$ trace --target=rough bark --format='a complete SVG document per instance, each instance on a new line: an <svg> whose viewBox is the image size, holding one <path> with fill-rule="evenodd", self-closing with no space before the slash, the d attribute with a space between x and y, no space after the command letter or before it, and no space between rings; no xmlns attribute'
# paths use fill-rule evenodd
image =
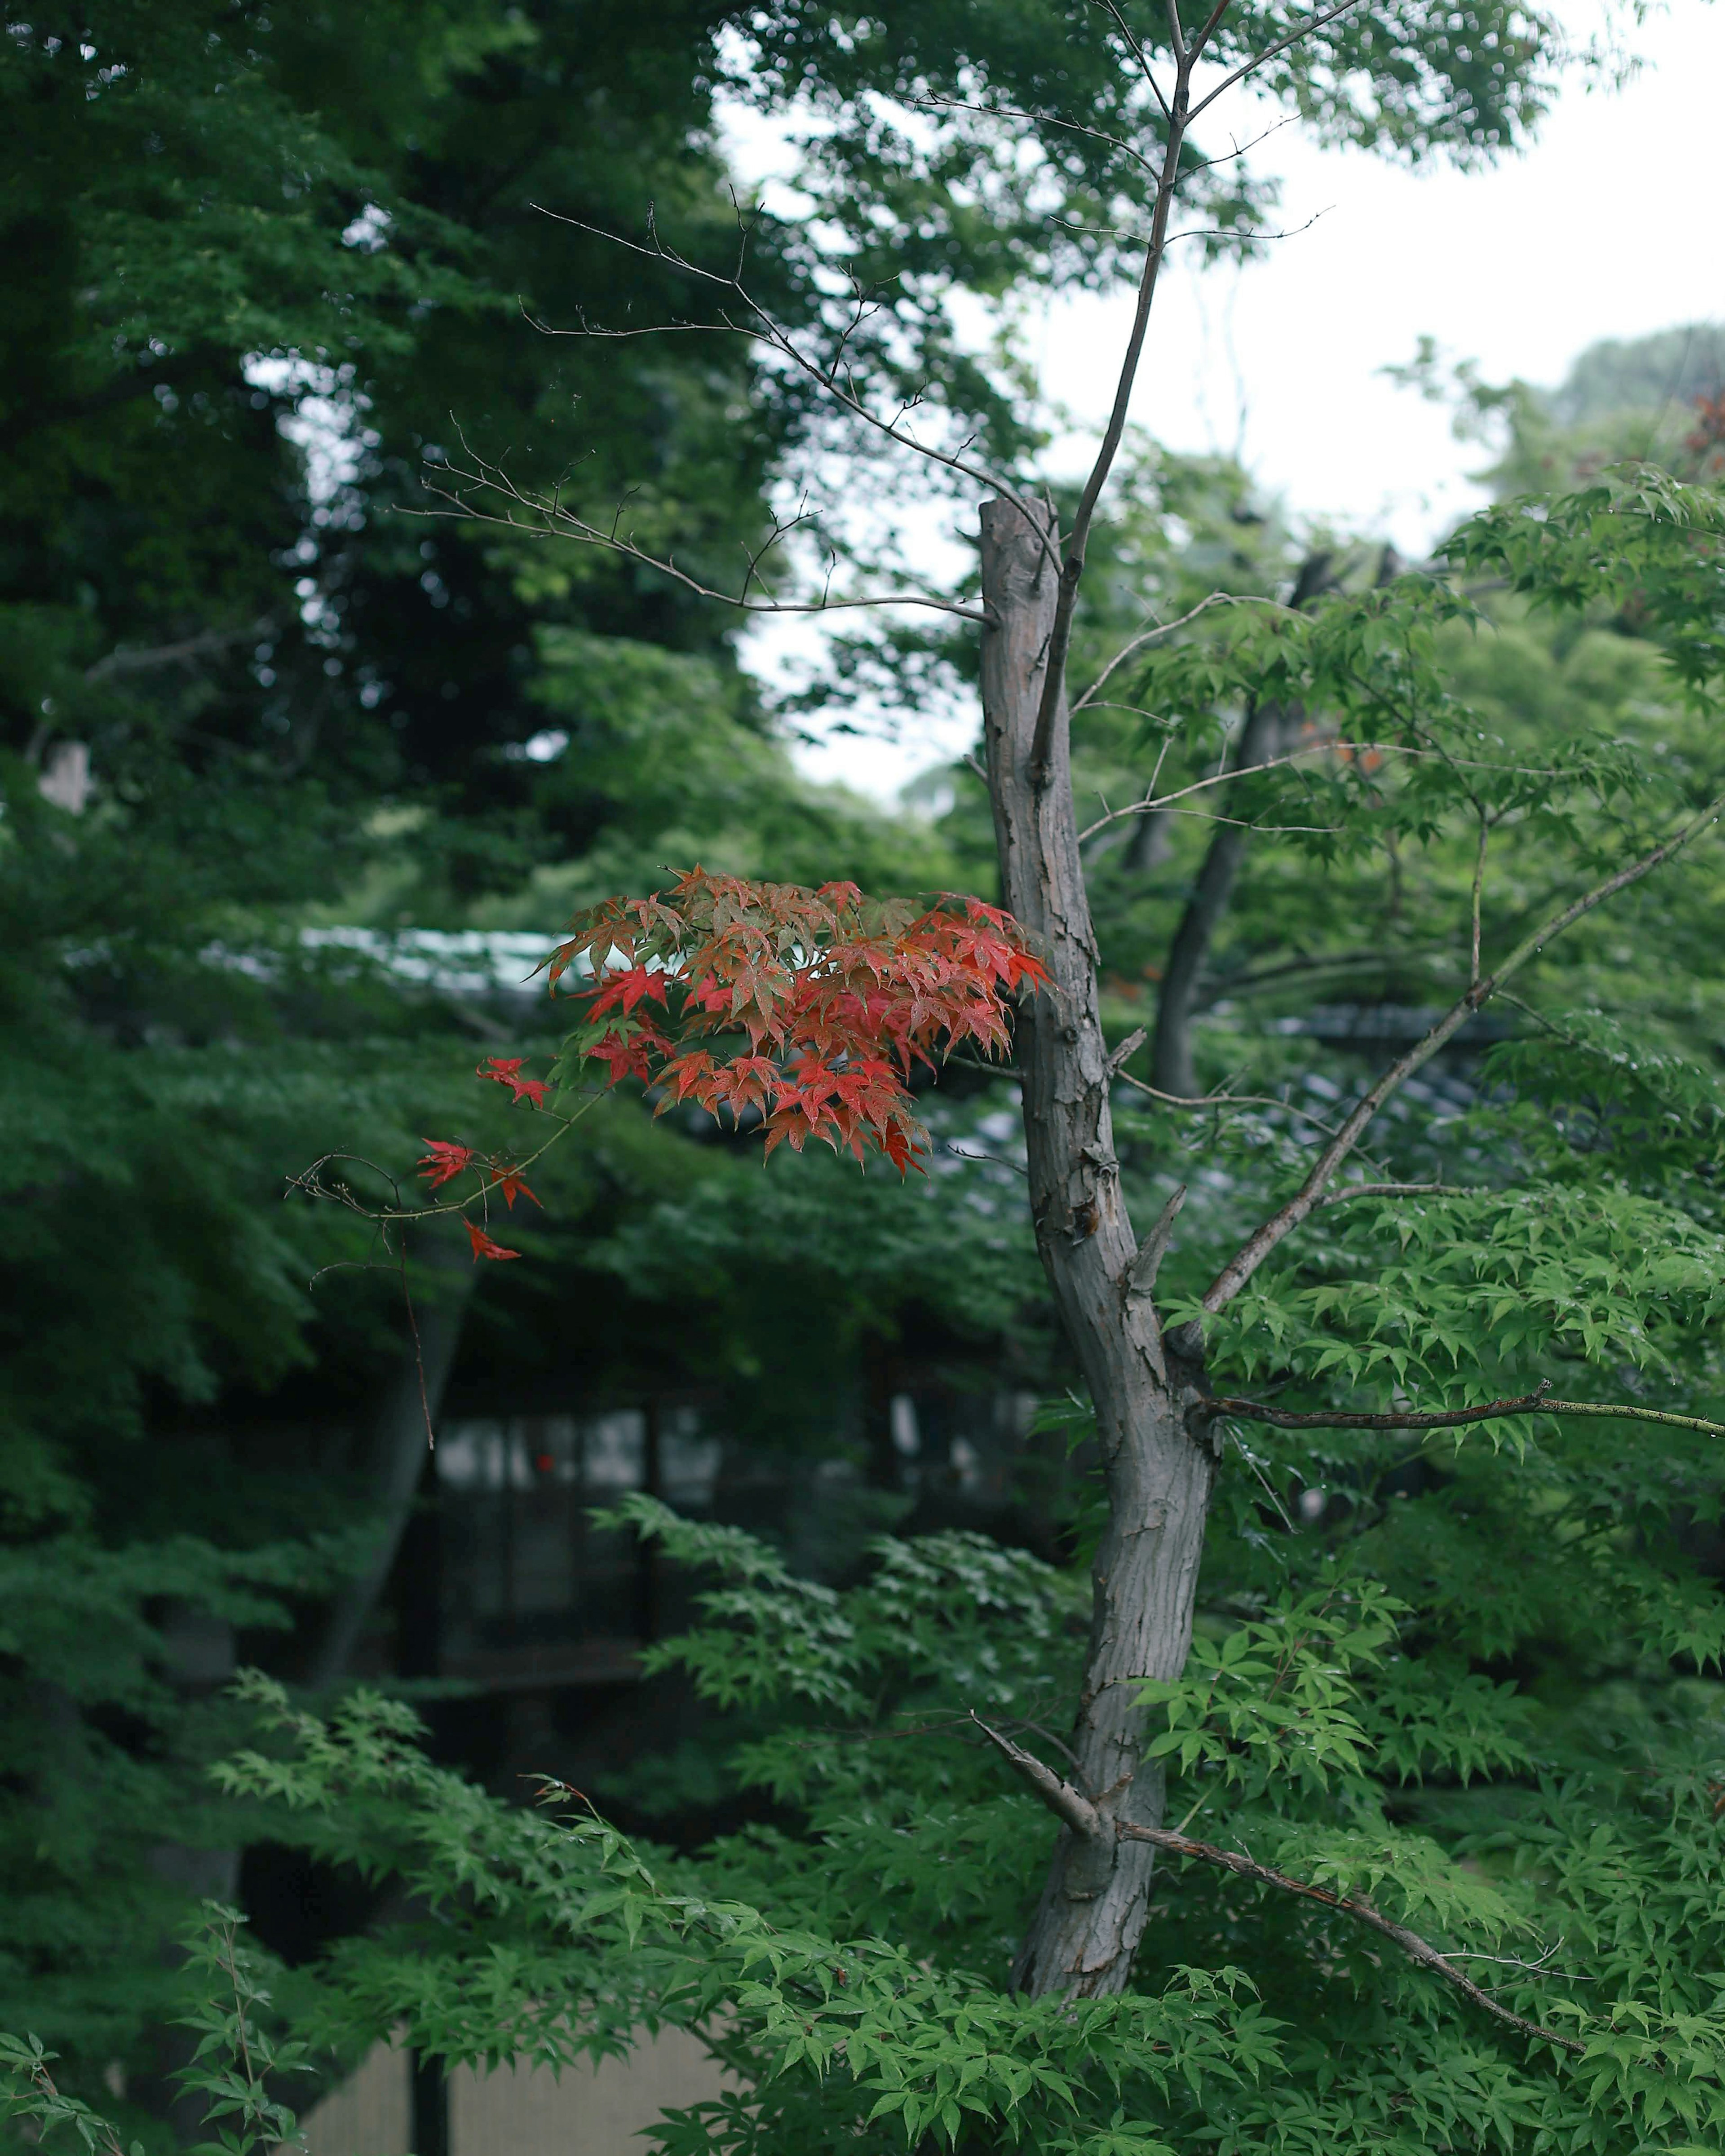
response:
<svg viewBox="0 0 1725 2156"><path fill-rule="evenodd" d="M1081 1804L1069 1806L1046 1885L1018 1959L1014 1980L1029 1994L1106 1995L1124 1989L1147 1910L1154 1847L1116 1833L1117 1821L1154 1829L1163 1820L1163 1775L1142 1762L1146 1715L1136 1699L1142 1680L1178 1676L1189 1651L1195 1587L1214 1464L1206 1441L1189 1433L1186 1415L1204 1394L1200 1369L1171 1353L1153 1306L1153 1265L1139 1265L1112 1143L1107 1058L1098 1011L1096 948L1079 855L1063 700L1042 784L1034 768L1034 738L1057 592L1050 553L1017 507L995 501L982 509L983 592L993 620L983 639L983 685L988 773L1004 904L1038 940L1052 983L1022 1010L1015 1051L1024 1087L1031 1201L1038 1244L1067 1333L1091 1389L1110 1514L1094 1564L1092 1629L1071 1743Z"/></svg>

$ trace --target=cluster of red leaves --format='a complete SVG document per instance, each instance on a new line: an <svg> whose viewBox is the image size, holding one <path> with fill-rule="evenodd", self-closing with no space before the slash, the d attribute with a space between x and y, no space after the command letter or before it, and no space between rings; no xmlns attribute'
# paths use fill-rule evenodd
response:
<svg viewBox="0 0 1725 2156"><path fill-rule="evenodd" d="M476 1075L506 1086L511 1089L513 1100L517 1102L525 1098L535 1107L543 1106L547 1091L547 1081L524 1079L520 1076L525 1058L503 1059L490 1057L479 1067Z"/></svg>
<svg viewBox="0 0 1725 2156"><path fill-rule="evenodd" d="M539 1204L516 1165L454 1141L425 1140L426 1150L418 1164L419 1173L434 1192L470 1169L480 1177L480 1194L487 1198L500 1194L511 1211L517 1195ZM529 1096L536 1106L542 1103L547 1087L544 1081L519 1080L522 1058L505 1065L490 1058L494 1068L481 1067L476 1075L498 1079L516 1087L516 1098ZM503 1260L519 1257L521 1253L499 1245L478 1224L465 1221L475 1260Z"/></svg>
<svg viewBox="0 0 1725 2156"><path fill-rule="evenodd" d="M850 884L806 887L757 883L695 869L661 896L611 900L578 916L550 961L550 983L590 968L591 984L576 993L583 1020L566 1050L566 1068L588 1057L605 1066L610 1085L630 1078L660 1090L659 1111L682 1101L736 1116L757 1111L764 1124L768 1153L786 1140L797 1151L812 1137L861 1157L875 1145L903 1172L913 1165L923 1135L906 1083L911 1070L968 1042L989 1055L1008 1046L1007 998L1048 978L1012 917L974 899L943 898L928 908L872 905Z"/></svg>

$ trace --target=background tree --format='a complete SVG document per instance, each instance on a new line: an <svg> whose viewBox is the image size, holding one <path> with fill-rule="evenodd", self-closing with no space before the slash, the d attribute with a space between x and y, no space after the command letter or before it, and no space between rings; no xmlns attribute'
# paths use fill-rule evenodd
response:
<svg viewBox="0 0 1725 2156"><path fill-rule="evenodd" d="M730 252L735 220L711 133L716 9L627 26L591 8L278 13L173 4L11 24L0 44L9 306L0 350L0 713L3 713L0 1071L8 1132L0 1496L8 1616L0 1681L0 2020L37 2027L85 2096L116 2060L141 2092L178 1980L162 1950L201 1891L231 1897L249 1824L210 1799L203 1766L229 1741L219 1690L238 1653L303 1676L341 1667L339 1608L364 1609L378 1502L404 1447L416 1480L424 1431L397 1279L373 1270L365 1233L281 1201L282 1183L337 1132L377 1158L400 1158L458 1111L479 1050L533 1045L520 1001L413 991L352 944L307 943L306 929L536 926L684 845L692 823L741 869L798 875L842 866L875 884L945 880L941 847L925 831L798 778L718 624L660 578L611 569L581 577L388 512L419 504L422 457L460 409L474 424L542 439L547 470L578 408L634 477L654 473L653 531L691 558L732 543L797 422L718 355L588 356L522 328L521 310L642 290L639 275L533 212L536 196L603 218L652 198ZM541 1257L563 1280L619 1213L698 1198L712 1149L614 1130L540 1187L561 1228ZM755 259L793 314L802 287L788 239L762 231ZM747 1332L715 1322L691 1353L734 1379ZM501 1096L463 1120L475 1141L506 1141ZM417 1301L428 1328L453 1316L434 1268ZM482 1302L474 1330L521 1328Z"/></svg>

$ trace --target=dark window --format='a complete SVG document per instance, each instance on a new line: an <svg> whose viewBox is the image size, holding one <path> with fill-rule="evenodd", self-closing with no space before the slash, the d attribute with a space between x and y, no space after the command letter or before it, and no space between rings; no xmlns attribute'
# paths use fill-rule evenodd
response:
<svg viewBox="0 0 1725 2156"><path fill-rule="evenodd" d="M719 1462L719 1440L703 1435L697 1409L646 1406L581 1415L569 1414L459 1419L439 1431L436 1451L441 1527L441 1661L446 1675L578 1676L628 1674L630 1651L649 1630L648 1571L634 1534L595 1526L590 1514L632 1491L651 1490L681 1511L701 1512L710 1501Z"/></svg>

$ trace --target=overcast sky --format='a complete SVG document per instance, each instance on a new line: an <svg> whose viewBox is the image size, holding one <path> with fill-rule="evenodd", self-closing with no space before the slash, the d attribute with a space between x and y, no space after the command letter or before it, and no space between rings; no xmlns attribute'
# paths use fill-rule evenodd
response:
<svg viewBox="0 0 1725 2156"><path fill-rule="evenodd" d="M1432 335L1451 357L1477 361L1486 378L1555 383L1589 343L1725 316L1725 243L1720 216L1725 167L1725 6L1675 0L1627 37L1645 64L1624 90L1569 88L1527 154L1481 174L1407 173L1354 151L1322 150L1287 126L1252 151L1252 166L1283 180L1282 223L1298 231L1242 269L1174 270L1163 284L1133 418L1173 449L1234 451L1296 511L1384 532L1409 553L1425 547L1479 498L1465 478L1481 451L1453 440L1445 414L1384 379L1382 369L1411 358L1420 336ZM1047 397L1086 421L1106 408L1128 299L1054 301L1031 334ZM954 735L898 743L840 738L802 754L807 768L886 797L919 771L967 745ZM1263 117L1245 101L1221 123L1244 141ZM758 137L737 144L746 162L764 166L771 147Z"/></svg>

